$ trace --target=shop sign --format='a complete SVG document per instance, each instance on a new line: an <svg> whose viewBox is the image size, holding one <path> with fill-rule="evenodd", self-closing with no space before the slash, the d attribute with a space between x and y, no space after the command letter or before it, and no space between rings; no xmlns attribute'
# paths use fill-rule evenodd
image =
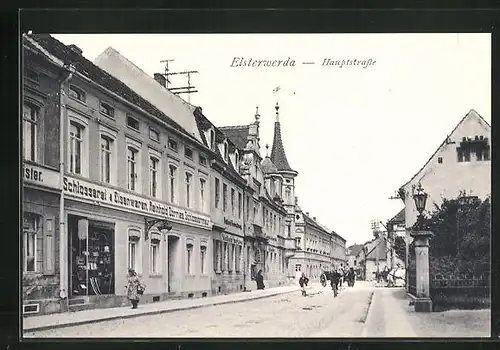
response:
<svg viewBox="0 0 500 350"><path fill-rule="evenodd" d="M241 229L242 229L242 226L238 223L226 218L224 218L224 222L227 226L228 225Z"/></svg>
<svg viewBox="0 0 500 350"><path fill-rule="evenodd" d="M237 244L243 244L243 238L228 234L224 233L221 233L221 235L222 241Z"/></svg>
<svg viewBox="0 0 500 350"><path fill-rule="evenodd" d="M47 187L56 189L60 189L60 176L59 172L38 166L28 164L24 164L22 176L23 180L27 183L34 184Z"/></svg>
<svg viewBox="0 0 500 350"><path fill-rule="evenodd" d="M63 189L64 193L77 199L94 201L102 205L113 207L137 213L142 213L159 218L194 226L197 226L210 229L212 224L210 217L202 214L195 213L185 209L144 198L139 196L119 191L113 188L105 187L82 180L67 176L63 177Z"/></svg>

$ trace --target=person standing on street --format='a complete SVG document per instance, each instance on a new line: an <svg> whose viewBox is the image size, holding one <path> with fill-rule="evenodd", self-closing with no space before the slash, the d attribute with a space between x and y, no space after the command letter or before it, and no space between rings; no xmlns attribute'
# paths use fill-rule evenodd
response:
<svg viewBox="0 0 500 350"><path fill-rule="evenodd" d="M305 275L303 272L299 280L299 284L301 288L302 296L306 296L307 295L305 286L306 287L309 281L309 280Z"/></svg>
<svg viewBox="0 0 500 350"><path fill-rule="evenodd" d="M259 270L255 278L257 286L257 289L265 289L264 283L263 281L264 279L262 274L262 270Z"/></svg>
<svg viewBox="0 0 500 350"><path fill-rule="evenodd" d="M132 309L137 309L139 301L139 296L142 295L146 287L141 283L137 274L133 269L128 269L128 275L127 284L125 287L127 290L127 296L130 301L132 305Z"/></svg>

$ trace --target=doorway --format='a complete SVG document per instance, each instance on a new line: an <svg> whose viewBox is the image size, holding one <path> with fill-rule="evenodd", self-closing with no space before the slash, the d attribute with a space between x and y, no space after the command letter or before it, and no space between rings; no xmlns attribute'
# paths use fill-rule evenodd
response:
<svg viewBox="0 0 500 350"><path fill-rule="evenodd" d="M168 278L167 282L168 286L168 293L174 293L178 291L178 287L177 272L175 271L179 270L179 261L178 257L180 244L180 238L176 236L169 235L167 243L167 256L168 262L167 266L168 274Z"/></svg>
<svg viewBox="0 0 500 350"><path fill-rule="evenodd" d="M68 261L69 265L69 298L93 295L114 295L114 225L102 222L90 221L83 217L68 215L68 231L69 257Z"/></svg>

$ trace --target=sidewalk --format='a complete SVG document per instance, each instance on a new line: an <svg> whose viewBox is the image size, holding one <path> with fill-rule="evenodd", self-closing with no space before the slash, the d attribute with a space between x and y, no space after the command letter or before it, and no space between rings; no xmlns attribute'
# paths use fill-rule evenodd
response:
<svg viewBox="0 0 500 350"><path fill-rule="evenodd" d="M490 337L490 310L451 310L442 312L418 313L409 305L404 288L376 288L373 297L363 332L363 337L379 337L412 338L420 337L429 338L470 337Z"/></svg>
<svg viewBox="0 0 500 350"><path fill-rule="evenodd" d="M173 300L140 305L138 309L133 309L129 306L125 307L87 310L75 312L69 312L38 316L27 317L22 319L24 332L29 331L37 331L55 328L64 327L111 320L164 313L230 303L234 303L263 298L289 293L300 290L299 285L292 285L248 292L243 292L204 298ZM314 284L307 289L316 289Z"/></svg>

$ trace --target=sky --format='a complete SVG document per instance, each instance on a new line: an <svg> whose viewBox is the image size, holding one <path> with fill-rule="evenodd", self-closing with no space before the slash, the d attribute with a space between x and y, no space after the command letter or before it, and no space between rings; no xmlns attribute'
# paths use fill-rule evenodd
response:
<svg viewBox="0 0 500 350"><path fill-rule="evenodd" d="M289 163L299 174L296 180L296 195L303 210L347 240L347 245L363 243L373 238L371 220L386 222L403 208L402 200L388 199L419 170L468 111L473 108L491 125L491 34L188 34L79 34L53 35L67 45L74 44L81 48L85 57L92 61L110 45L148 74L163 73L166 65L160 60L175 59L168 65L172 72L195 70L200 73L191 75L191 83L199 92L190 95L190 104L203 107L203 112L216 126L243 125L253 122L257 105L260 113L261 156L266 156L266 142L271 147L276 116L274 106L278 100L283 143ZM295 65L275 67L234 67L235 57L257 60L293 60ZM331 61L356 60L371 62L369 66L322 65L328 57ZM187 78L181 74L172 78L172 87L187 86Z"/></svg>

